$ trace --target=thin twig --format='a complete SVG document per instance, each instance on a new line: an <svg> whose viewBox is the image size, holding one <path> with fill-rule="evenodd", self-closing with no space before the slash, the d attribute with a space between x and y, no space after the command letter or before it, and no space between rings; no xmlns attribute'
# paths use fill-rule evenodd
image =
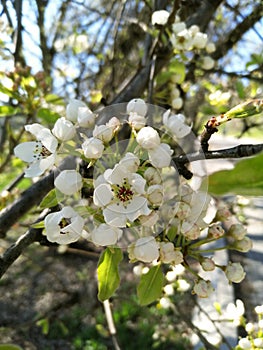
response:
<svg viewBox="0 0 263 350"><path fill-rule="evenodd" d="M121 350L121 349L118 343L116 335L117 334L116 329L114 322L112 313L109 301L108 299L104 301L103 304L104 309L110 334L111 334L112 339L114 347L115 350Z"/></svg>

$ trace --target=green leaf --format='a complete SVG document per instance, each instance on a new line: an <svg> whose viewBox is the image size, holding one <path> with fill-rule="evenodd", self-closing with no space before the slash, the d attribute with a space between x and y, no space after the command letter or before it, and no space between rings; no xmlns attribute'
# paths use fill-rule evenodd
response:
<svg viewBox="0 0 263 350"><path fill-rule="evenodd" d="M120 262L123 258L122 252L120 248L111 248L107 247L101 255L99 260L97 274L98 272L98 297L100 301L103 301L109 299L118 287L120 282L119 272L118 270L118 266Z"/></svg>
<svg viewBox="0 0 263 350"><path fill-rule="evenodd" d="M48 108L40 108L37 113L37 117L44 120L45 121L49 123L55 123L58 118L60 118L60 115L57 113L53 111Z"/></svg>
<svg viewBox="0 0 263 350"><path fill-rule="evenodd" d="M263 196L263 154L260 155L247 159L241 161L237 163L234 169L230 170L225 170L217 172L209 176L208 181L208 191L213 194L220 195L232 193L231 194L250 196Z"/></svg>
<svg viewBox="0 0 263 350"><path fill-rule="evenodd" d="M164 281L164 277L161 269L161 265L158 265L154 266L149 270L147 274L142 275L140 282L137 288L137 294L139 299L139 303L142 305L147 305L153 302L161 296Z"/></svg>
<svg viewBox="0 0 263 350"><path fill-rule="evenodd" d="M185 79L186 72L185 65L185 64L181 62L176 60L171 64L170 69L171 72L176 75L177 79L176 80L178 84L181 84Z"/></svg>
<svg viewBox="0 0 263 350"><path fill-rule="evenodd" d="M234 107L225 113L225 115L228 119L237 118L244 118L252 116L261 115L263 112L263 100L257 99L253 99L255 100L250 100L240 104Z"/></svg>
<svg viewBox="0 0 263 350"><path fill-rule="evenodd" d="M44 197L39 206L41 207L39 208L50 208L56 206L61 200L62 199L58 190L54 188Z"/></svg>
<svg viewBox="0 0 263 350"><path fill-rule="evenodd" d="M37 326L41 327L42 331L43 334L46 335L49 333L49 322L48 318L44 318L37 321Z"/></svg>
<svg viewBox="0 0 263 350"><path fill-rule="evenodd" d="M58 95L54 94L49 94L45 96L45 98L46 102L51 103L55 105L64 105L65 103L63 99L63 98Z"/></svg>
<svg viewBox="0 0 263 350"><path fill-rule="evenodd" d="M32 228L38 229L42 228L41 229L45 227L44 221L43 220L36 223L31 225Z"/></svg>
<svg viewBox="0 0 263 350"><path fill-rule="evenodd" d="M0 117L4 117L16 114L17 112L17 108L12 106L0 106Z"/></svg>
<svg viewBox="0 0 263 350"><path fill-rule="evenodd" d="M0 350L21 350L23 349L19 346L14 344L0 344Z"/></svg>

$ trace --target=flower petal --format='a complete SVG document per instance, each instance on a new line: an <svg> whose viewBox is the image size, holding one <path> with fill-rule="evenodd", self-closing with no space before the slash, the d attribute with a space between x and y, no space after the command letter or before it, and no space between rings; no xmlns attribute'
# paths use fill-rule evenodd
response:
<svg viewBox="0 0 263 350"><path fill-rule="evenodd" d="M40 145L40 143L36 141L32 141L34 142L25 142L17 145L14 149L14 153L16 156L17 157L26 162L28 162L30 163L36 160L36 147Z"/></svg>
<svg viewBox="0 0 263 350"><path fill-rule="evenodd" d="M105 206L111 202L113 198L113 194L111 190L111 186L108 184L106 184L104 183L95 188L94 193L93 200L94 204L100 207L104 207Z"/></svg>
<svg viewBox="0 0 263 350"><path fill-rule="evenodd" d="M112 210L111 205L109 206L103 210L103 215L106 223L112 226L119 227L126 227L126 224L127 220L125 215L119 212L116 216L116 210Z"/></svg>

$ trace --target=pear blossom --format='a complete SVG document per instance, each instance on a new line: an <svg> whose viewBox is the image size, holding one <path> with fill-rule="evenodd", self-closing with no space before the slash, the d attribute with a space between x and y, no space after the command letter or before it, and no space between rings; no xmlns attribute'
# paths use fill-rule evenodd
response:
<svg viewBox="0 0 263 350"><path fill-rule="evenodd" d="M87 139L82 143L82 147L84 154L85 157L91 159L97 159L101 157L103 153L104 149L104 147L103 143L100 139L93 137Z"/></svg>
<svg viewBox="0 0 263 350"><path fill-rule="evenodd" d="M140 161L138 157L132 153L131 152L127 152L124 157L120 160L119 164L120 164L126 167L127 171L134 173L137 171L140 164Z"/></svg>
<svg viewBox="0 0 263 350"><path fill-rule="evenodd" d="M58 139L62 141L67 141L73 139L76 133L76 130L72 122L63 117L60 117L56 122L52 130L53 135Z"/></svg>
<svg viewBox="0 0 263 350"><path fill-rule="evenodd" d="M183 260L183 255L181 251L177 250L175 250L174 244L171 242L160 242L160 260L164 263L172 263L176 265L182 263L184 259Z"/></svg>
<svg viewBox="0 0 263 350"><path fill-rule="evenodd" d="M215 61L209 56L205 56L202 58L202 62L201 67L205 70L209 70L213 68L215 64Z"/></svg>
<svg viewBox="0 0 263 350"><path fill-rule="evenodd" d="M183 114L171 114L169 109L168 112L167 110L163 115L163 123L166 128L174 135L179 139L184 137L190 133L191 131L191 127L185 124L185 118Z"/></svg>
<svg viewBox="0 0 263 350"><path fill-rule="evenodd" d="M248 350L252 349L252 344L248 338L241 338L238 343L239 347L244 350Z"/></svg>
<svg viewBox="0 0 263 350"><path fill-rule="evenodd" d="M251 250L253 246L253 244L252 240L248 237L247 236L243 238L243 239L235 241L233 245L232 244L232 248L238 251L243 252L247 252Z"/></svg>
<svg viewBox="0 0 263 350"><path fill-rule="evenodd" d="M14 154L19 158L24 161L30 163L29 167L25 171L25 177L33 177L41 175L49 168L54 165L56 158L56 151L58 146L58 142L57 138L53 135L49 129L42 126L42 125L36 123L34 124L25 126L26 130L36 137L36 141L25 142L20 144L16 146L14 150Z"/></svg>
<svg viewBox="0 0 263 350"><path fill-rule="evenodd" d="M80 174L75 170L63 170L55 179L54 184L57 189L61 192L67 195L72 195L80 190L82 186L82 178Z"/></svg>
<svg viewBox="0 0 263 350"><path fill-rule="evenodd" d="M114 133L120 128L121 124L120 120L116 117L112 117L106 124L106 126L111 128L113 130L113 134Z"/></svg>
<svg viewBox="0 0 263 350"><path fill-rule="evenodd" d="M78 121L78 116L80 106L81 107L86 107L86 104L82 101L75 99L71 99L69 103L66 108L66 118L71 121L75 123Z"/></svg>
<svg viewBox="0 0 263 350"><path fill-rule="evenodd" d="M114 135L114 128L111 127L106 125L95 125L95 127L93 131L93 137L94 137L101 140L104 143L109 143L112 139Z"/></svg>
<svg viewBox="0 0 263 350"><path fill-rule="evenodd" d="M161 25L165 25L167 23L169 16L170 15L168 11L164 10L161 10L153 12L151 19L152 25L156 25L154 24Z"/></svg>
<svg viewBox="0 0 263 350"><path fill-rule="evenodd" d="M182 109L183 103L183 99L180 97L179 97L172 99L172 100L171 104L174 109L179 110L181 107Z"/></svg>
<svg viewBox="0 0 263 350"><path fill-rule="evenodd" d="M57 212L48 214L44 220L46 237L51 242L55 242L59 244L69 244L76 241L81 237L83 230L84 224L84 220L81 216L76 213L72 207L66 206L61 210Z"/></svg>
<svg viewBox="0 0 263 350"><path fill-rule="evenodd" d="M245 273L241 264L236 262L229 262L225 270L225 274L228 279L230 282L239 283L245 278L246 273Z"/></svg>
<svg viewBox="0 0 263 350"><path fill-rule="evenodd" d="M161 184L162 180L162 178L159 170L154 167L148 167L144 173L144 177L149 185L160 184Z"/></svg>
<svg viewBox="0 0 263 350"><path fill-rule="evenodd" d="M160 145L160 138L158 132L153 128L149 126L146 126L139 130L139 131L136 137L136 140L141 147L148 150L153 149L154 149Z"/></svg>
<svg viewBox="0 0 263 350"><path fill-rule="evenodd" d="M210 258L204 258L202 262L201 261L201 265L204 271L213 271L215 268L215 262Z"/></svg>
<svg viewBox="0 0 263 350"><path fill-rule="evenodd" d="M127 169L124 165L117 163L113 169L107 169L102 176L105 178L98 182L98 186L94 182L95 186L93 200L95 205L102 208L105 221L107 224L118 227L125 227L128 221L133 222L141 215L149 215L151 212L147 205L147 200L145 190L146 180L139 174L127 171Z"/></svg>
<svg viewBox="0 0 263 350"><path fill-rule="evenodd" d="M163 200L163 187L160 185L152 185L148 187L147 192L147 198L150 203L154 205L161 205L161 204Z"/></svg>
<svg viewBox="0 0 263 350"><path fill-rule="evenodd" d="M137 98L136 99L132 99L127 105L126 110L128 114L136 113L137 114L143 117L147 114L147 109L148 109L147 105L144 100Z"/></svg>
<svg viewBox="0 0 263 350"><path fill-rule="evenodd" d="M186 25L185 22L177 22L172 25L172 29L173 33L177 34L177 33L181 32L186 29Z"/></svg>
<svg viewBox="0 0 263 350"><path fill-rule="evenodd" d="M129 115L128 122L134 130L139 130L145 126L146 122L145 114L146 115L147 114L147 110L148 108L146 103L141 99L132 99L127 105L126 110Z"/></svg>
<svg viewBox="0 0 263 350"><path fill-rule="evenodd" d="M78 107L77 118L77 122L80 127L88 128L92 128L93 127L95 122L96 116L87 106L80 106L82 107Z"/></svg>
<svg viewBox="0 0 263 350"><path fill-rule="evenodd" d="M149 236L147 237L143 237L138 239L135 243L131 244L128 248L129 257L131 261L140 260L138 261L147 262L151 262L159 258L159 245L153 236Z"/></svg>
<svg viewBox="0 0 263 350"><path fill-rule="evenodd" d="M194 35L193 39L193 43L192 41L194 47L198 49L202 49L206 47L207 41L207 34L199 32L198 32Z"/></svg>
<svg viewBox="0 0 263 350"><path fill-rule="evenodd" d="M216 48L215 44L213 43L209 43L206 45L206 49L207 53L211 53L215 52Z"/></svg>
<svg viewBox="0 0 263 350"><path fill-rule="evenodd" d="M263 347L263 338L256 338L255 337L254 342L255 347L260 348L262 349Z"/></svg>
<svg viewBox="0 0 263 350"><path fill-rule="evenodd" d="M142 226L148 227L152 227L153 226L157 223L159 216L157 212L156 211L152 211L149 215L141 215L139 218L139 220Z"/></svg>
<svg viewBox="0 0 263 350"><path fill-rule="evenodd" d="M225 231L222 226L218 223L215 223L211 225L208 229L208 237L214 238L217 239L221 237L225 234Z"/></svg>
<svg viewBox="0 0 263 350"><path fill-rule="evenodd" d="M236 224L232 224L227 233L228 235L232 237L236 240L242 240L245 236L247 233L247 231L243 224L238 223Z"/></svg>
<svg viewBox="0 0 263 350"><path fill-rule="evenodd" d="M195 283L193 290L193 292L199 296L201 298L205 298L209 297L214 290L213 286L212 285L211 281L207 280L207 281L202 279Z"/></svg>
<svg viewBox="0 0 263 350"><path fill-rule="evenodd" d="M190 240L195 240L199 238L200 234L200 229L198 225L196 224L191 223L187 221L182 222L181 231L186 238Z"/></svg>
<svg viewBox="0 0 263 350"><path fill-rule="evenodd" d="M111 226L103 223L104 224L101 224L91 232L91 239L94 244L104 246L112 245L116 244L119 239L121 238L122 234L122 230L116 227Z"/></svg>
<svg viewBox="0 0 263 350"><path fill-rule="evenodd" d="M159 146L153 149L150 149L148 150L149 160L152 165L157 168L162 168L167 167L170 165L171 161L171 156L173 152L173 151L168 144L162 143Z"/></svg>

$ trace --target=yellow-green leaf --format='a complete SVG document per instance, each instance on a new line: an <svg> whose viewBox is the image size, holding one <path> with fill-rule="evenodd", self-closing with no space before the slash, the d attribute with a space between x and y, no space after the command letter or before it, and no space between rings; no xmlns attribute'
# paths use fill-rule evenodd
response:
<svg viewBox="0 0 263 350"><path fill-rule="evenodd" d="M52 189L43 199L40 204L40 208L49 208L53 207L57 205L59 201L58 194L56 189Z"/></svg>
<svg viewBox="0 0 263 350"><path fill-rule="evenodd" d="M100 257L97 270L98 276L98 297L101 302L110 298L118 287L120 283L120 278L118 268L120 262L123 258L122 252L120 248L111 248L107 247L103 252Z"/></svg>
<svg viewBox="0 0 263 350"><path fill-rule="evenodd" d="M154 266L149 270L147 274L143 274L141 278L140 282L137 288L137 294L139 299L139 303L142 305L147 305L153 302L161 296L163 286L164 282L164 278L163 273L161 269L161 265L157 265L155 266Z"/></svg>

